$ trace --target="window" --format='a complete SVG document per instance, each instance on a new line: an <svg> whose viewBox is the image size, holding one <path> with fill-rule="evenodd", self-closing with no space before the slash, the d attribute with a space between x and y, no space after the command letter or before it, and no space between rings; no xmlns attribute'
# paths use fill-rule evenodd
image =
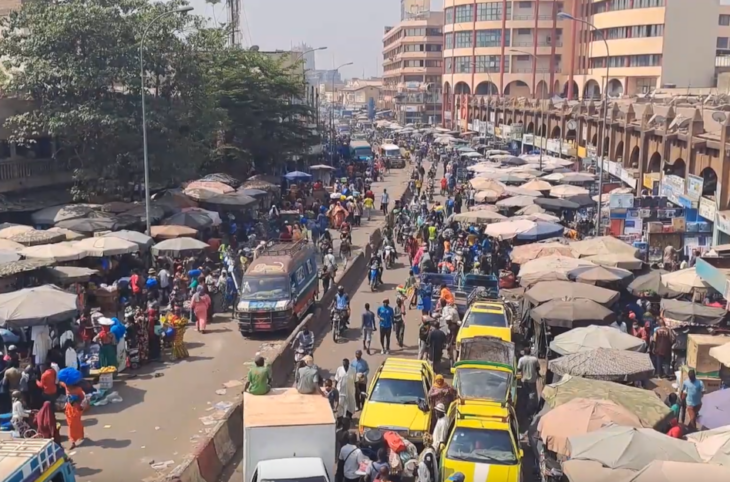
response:
<svg viewBox="0 0 730 482"><path fill-rule="evenodd" d="M466 32L457 32L455 35L455 48L469 48L473 46L472 41L473 31L468 31Z"/></svg>
<svg viewBox="0 0 730 482"><path fill-rule="evenodd" d="M520 8L524 9L533 8L533 5L531 1L519 1L518 3Z"/></svg>
<svg viewBox="0 0 730 482"><path fill-rule="evenodd" d="M721 49L728 49L728 37L718 37L717 39L716 48Z"/></svg>
<svg viewBox="0 0 730 482"><path fill-rule="evenodd" d="M442 46L438 44L426 44L426 52L441 52L442 50Z"/></svg>
<svg viewBox="0 0 730 482"><path fill-rule="evenodd" d="M428 67L439 67L439 68L443 67L443 65L442 60L426 60L425 62L425 66Z"/></svg>
<svg viewBox="0 0 730 482"><path fill-rule="evenodd" d="M719 25L728 26L730 26L730 15L720 15L719 18Z"/></svg>
<svg viewBox="0 0 730 482"><path fill-rule="evenodd" d="M407 60L405 61L404 62L404 67L411 68L416 68L423 67L423 60Z"/></svg>
<svg viewBox="0 0 730 482"><path fill-rule="evenodd" d="M400 404L416 403L420 400L425 400L427 395L425 392L424 383L420 380L404 380L381 378L376 382L370 395L369 400L374 402Z"/></svg>
<svg viewBox="0 0 730 482"><path fill-rule="evenodd" d="M473 22L473 15L474 11L472 5L462 5L455 8L455 23L464 22Z"/></svg>
<svg viewBox="0 0 730 482"><path fill-rule="evenodd" d="M452 8L447 8L444 10L445 14L445 18L444 23L446 24L450 24L454 23L454 9Z"/></svg>
<svg viewBox="0 0 730 482"><path fill-rule="evenodd" d="M617 68L626 67L626 57L622 56L615 56L609 58L609 67L613 68Z"/></svg>
<svg viewBox="0 0 730 482"><path fill-rule="evenodd" d="M481 73L490 72L500 72L500 56L476 56L476 72ZM507 71L507 69L504 70Z"/></svg>
<svg viewBox="0 0 730 482"><path fill-rule="evenodd" d="M463 462L497 465L514 465L518 463L512 438L509 431L505 430L485 429L478 429L462 427L457 427L453 433L447 449L446 458Z"/></svg>
<svg viewBox="0 0 730 482"><path fill-rule="evenodd" d="M501 29L492 29L490 30L481 30L477 31L476 36L476 47L501 47ZM504 31L509 35L509 30Z"/></svg>
<svg viewBox="0 0 730 482"><path fill-rule="evenodd" d="M662 57L660 54L653 54L651 55L635 55L630 57L629 62L629 67L636 67L657 66L661 65L661 61Z"/></svg>
<svg viewBox="0 0 730 482"><path fill-rule="evenodd" d="M423 76L421 75L404 75L403 77L403 81L406 82L422 82L423 80Z"/></svg>
<svg viewBox="0 0 730 482"><path fill-rule="evenodd" d="M405 32L405 36L409 37L414 36L425 36L425 29L423 28L407 28Z"/></svg>
<svg viewBox="0 0 730 482"><path fill-rule="evenodd" d="M487 3L477 3L477 21L489 21L502 20L503 18L502 13L502 2L491 2ZM511 1L507 5L507 12L508 18L511 11Z"/></svg>
<svg viewBox="0 0 730 482"><path fill-rule="evenodd" d="M445 67L444 72L447 73L452 73L454 72L453 68L454 62L453 63L453 58L446 58L444 59L445 63Z"/></svg>
<svg viewBox="0 0 730 482"><path fill-rule="evenodd" d="M455 73L471 73L471 57L464 56L460 57L454 57L455 67Z"/></svg>
<svg viewBox="0 0 730 482"><path fill-rule="evenodd" d="M448 34L445 36L445 40L444 49L453 49L454 43L454 35L452 34Z"/></svg>
<svg viewBox="0 0 730 482"><path fill-rule="evenodd" d="M652 8L657 7L664 6L666 0L634 0L633 5L633 9L644 8Z"/></svg>
<svg viewBox="0 0 730 482"><path fill-rule="evenodd" d="M441 28L426 28L426 35L429 36L436 36L440 37L444 34Z"/></svg>

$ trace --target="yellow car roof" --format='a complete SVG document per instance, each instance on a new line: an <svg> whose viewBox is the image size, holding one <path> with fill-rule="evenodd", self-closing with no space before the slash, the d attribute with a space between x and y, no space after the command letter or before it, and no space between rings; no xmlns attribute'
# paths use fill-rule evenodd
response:
<svg viewBox="0 0 730 482"><path fill-rule="evenodd" d="M469 309L474 311L483 312L481 311L490 312L504 313L505 309L503 304L498 303L486 302L476 302L471 305Z"/></svg>
<svg viewBox="0 0 730 482"><path fill-rule="evenodd" d="M505 405L498 402L482 400L473 400L469 399L459 404L457 408L458 414L457 420L464 423L477 423L476 427L489 428L502 428L508 425L512 413Z"/></svg>
<svg viewBox="0 0 730 482"><path fill-rule="evenodd" d="M389 358L384 362L379 376L382 378L406 380L422 380L425 361L399 358Z"/></svg>

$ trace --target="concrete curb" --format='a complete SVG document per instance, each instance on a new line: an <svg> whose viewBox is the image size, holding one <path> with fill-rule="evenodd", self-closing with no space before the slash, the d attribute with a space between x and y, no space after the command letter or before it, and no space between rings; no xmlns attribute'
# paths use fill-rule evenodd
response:
<svg viewBox="0 0 730 482"><path fill-rule="evenodd" d="M242 397L239 397L205 438L195 448L192 454L188 456L168 475L161 478L159 482L217 482L223 470L243 444L243 412ZM305 324L313 331L318 342L329 330L330 322L328 309L334 300L337 285L343 286L348 294L353 294L366 274L366 267L374 246L378 247L382 240L381 230L385 224L372 233L365 249L357 254L334 286L321 296L319 306L314 313L308 315L292 332L285 342L270 360L273 384L276 388L288 385L293 372L294 360L294 351L291 347L292 342ZM400 198L403 204L412 196L408 187Z"/></svg>

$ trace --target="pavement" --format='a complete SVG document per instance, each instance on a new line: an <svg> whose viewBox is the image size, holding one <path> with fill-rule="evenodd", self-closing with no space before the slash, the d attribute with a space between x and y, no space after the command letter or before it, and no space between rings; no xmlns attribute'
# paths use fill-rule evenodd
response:
<svg viewBox="0 0 730 482"><path fill-rule="evenodd" d="M207 433L213 425L211 421L220 410L221 404L232 403L242 392L242 381L255 354L274 353L289 333L247 339L239 333L236 322L227 315L217 315L204 335L190 329L186 334L186 343L191 355L188 359L166 363L152 363L130 374L123 374L113 387L124 400L119 403L90 408L83 418L86 435L85 443L69 453L76 467L76 477L79 482L104 482L122 477L126 480L152 481L179 463ZM344 355L353 356L357 330L350 330L350 340L337 347L330 347L331 340L326 341L316 354L322 353L321 366L334 371ZM387 189L392 199L399 198L407 185L410 168L392 171L384 180L373 185L377 206L383 189ZM362 226L353 230L353 250L363 249L373 231L382 224L383 216L377 212L370 221L363 220ZM402 267L384 276L388 297L395 298L394 287L405 279L406 269ZM367 298L376 307L384 295L381 291ZM358 295L352 306L358 314L365 299ZM56 415L63 424L63 413ZM68 433L64 426L62 434Z"/></svg>

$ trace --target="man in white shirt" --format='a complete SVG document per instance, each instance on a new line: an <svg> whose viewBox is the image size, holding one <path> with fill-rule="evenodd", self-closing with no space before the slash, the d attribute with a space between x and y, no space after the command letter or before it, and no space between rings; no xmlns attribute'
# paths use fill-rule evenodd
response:
<svg viewBox="0 0 730 482"><path fill-rule="evenodd" d="M165 268L161 268L157 276L158 276L160 289L164 298L163 299L165 302L167 297L168 299L171 290L170 281L170 275L169 271Z"/></svg>
<svg viewBox="0 0 730 482"><path fill-rule="evenodd" d="M435 413L438 419L434 428L433 435L433 447L436 452L438 452L440 444L446 442L448 424L448 420L445 414L445 407L443 403L438 403L435 408Z"/></svg>
<svg viewBox="0 0 730 482"><path fill-rule="evenodd" d="M344 476L344 481L349 482L360 482L360 475L357 473L361 463L368 459L357 446L357 435L354 433L348 433L348 443L341 448L338 459L338 468L340 463L342 466L342 472Z"/></svg>
<svg viewBox="0 0 730 482"><path fill-rule="evenodd" d="M383 189L383 193L381 196L381 210L384 215L387 215L388 211L389 198L389 194L387 193L387 189Z"/></svg>

